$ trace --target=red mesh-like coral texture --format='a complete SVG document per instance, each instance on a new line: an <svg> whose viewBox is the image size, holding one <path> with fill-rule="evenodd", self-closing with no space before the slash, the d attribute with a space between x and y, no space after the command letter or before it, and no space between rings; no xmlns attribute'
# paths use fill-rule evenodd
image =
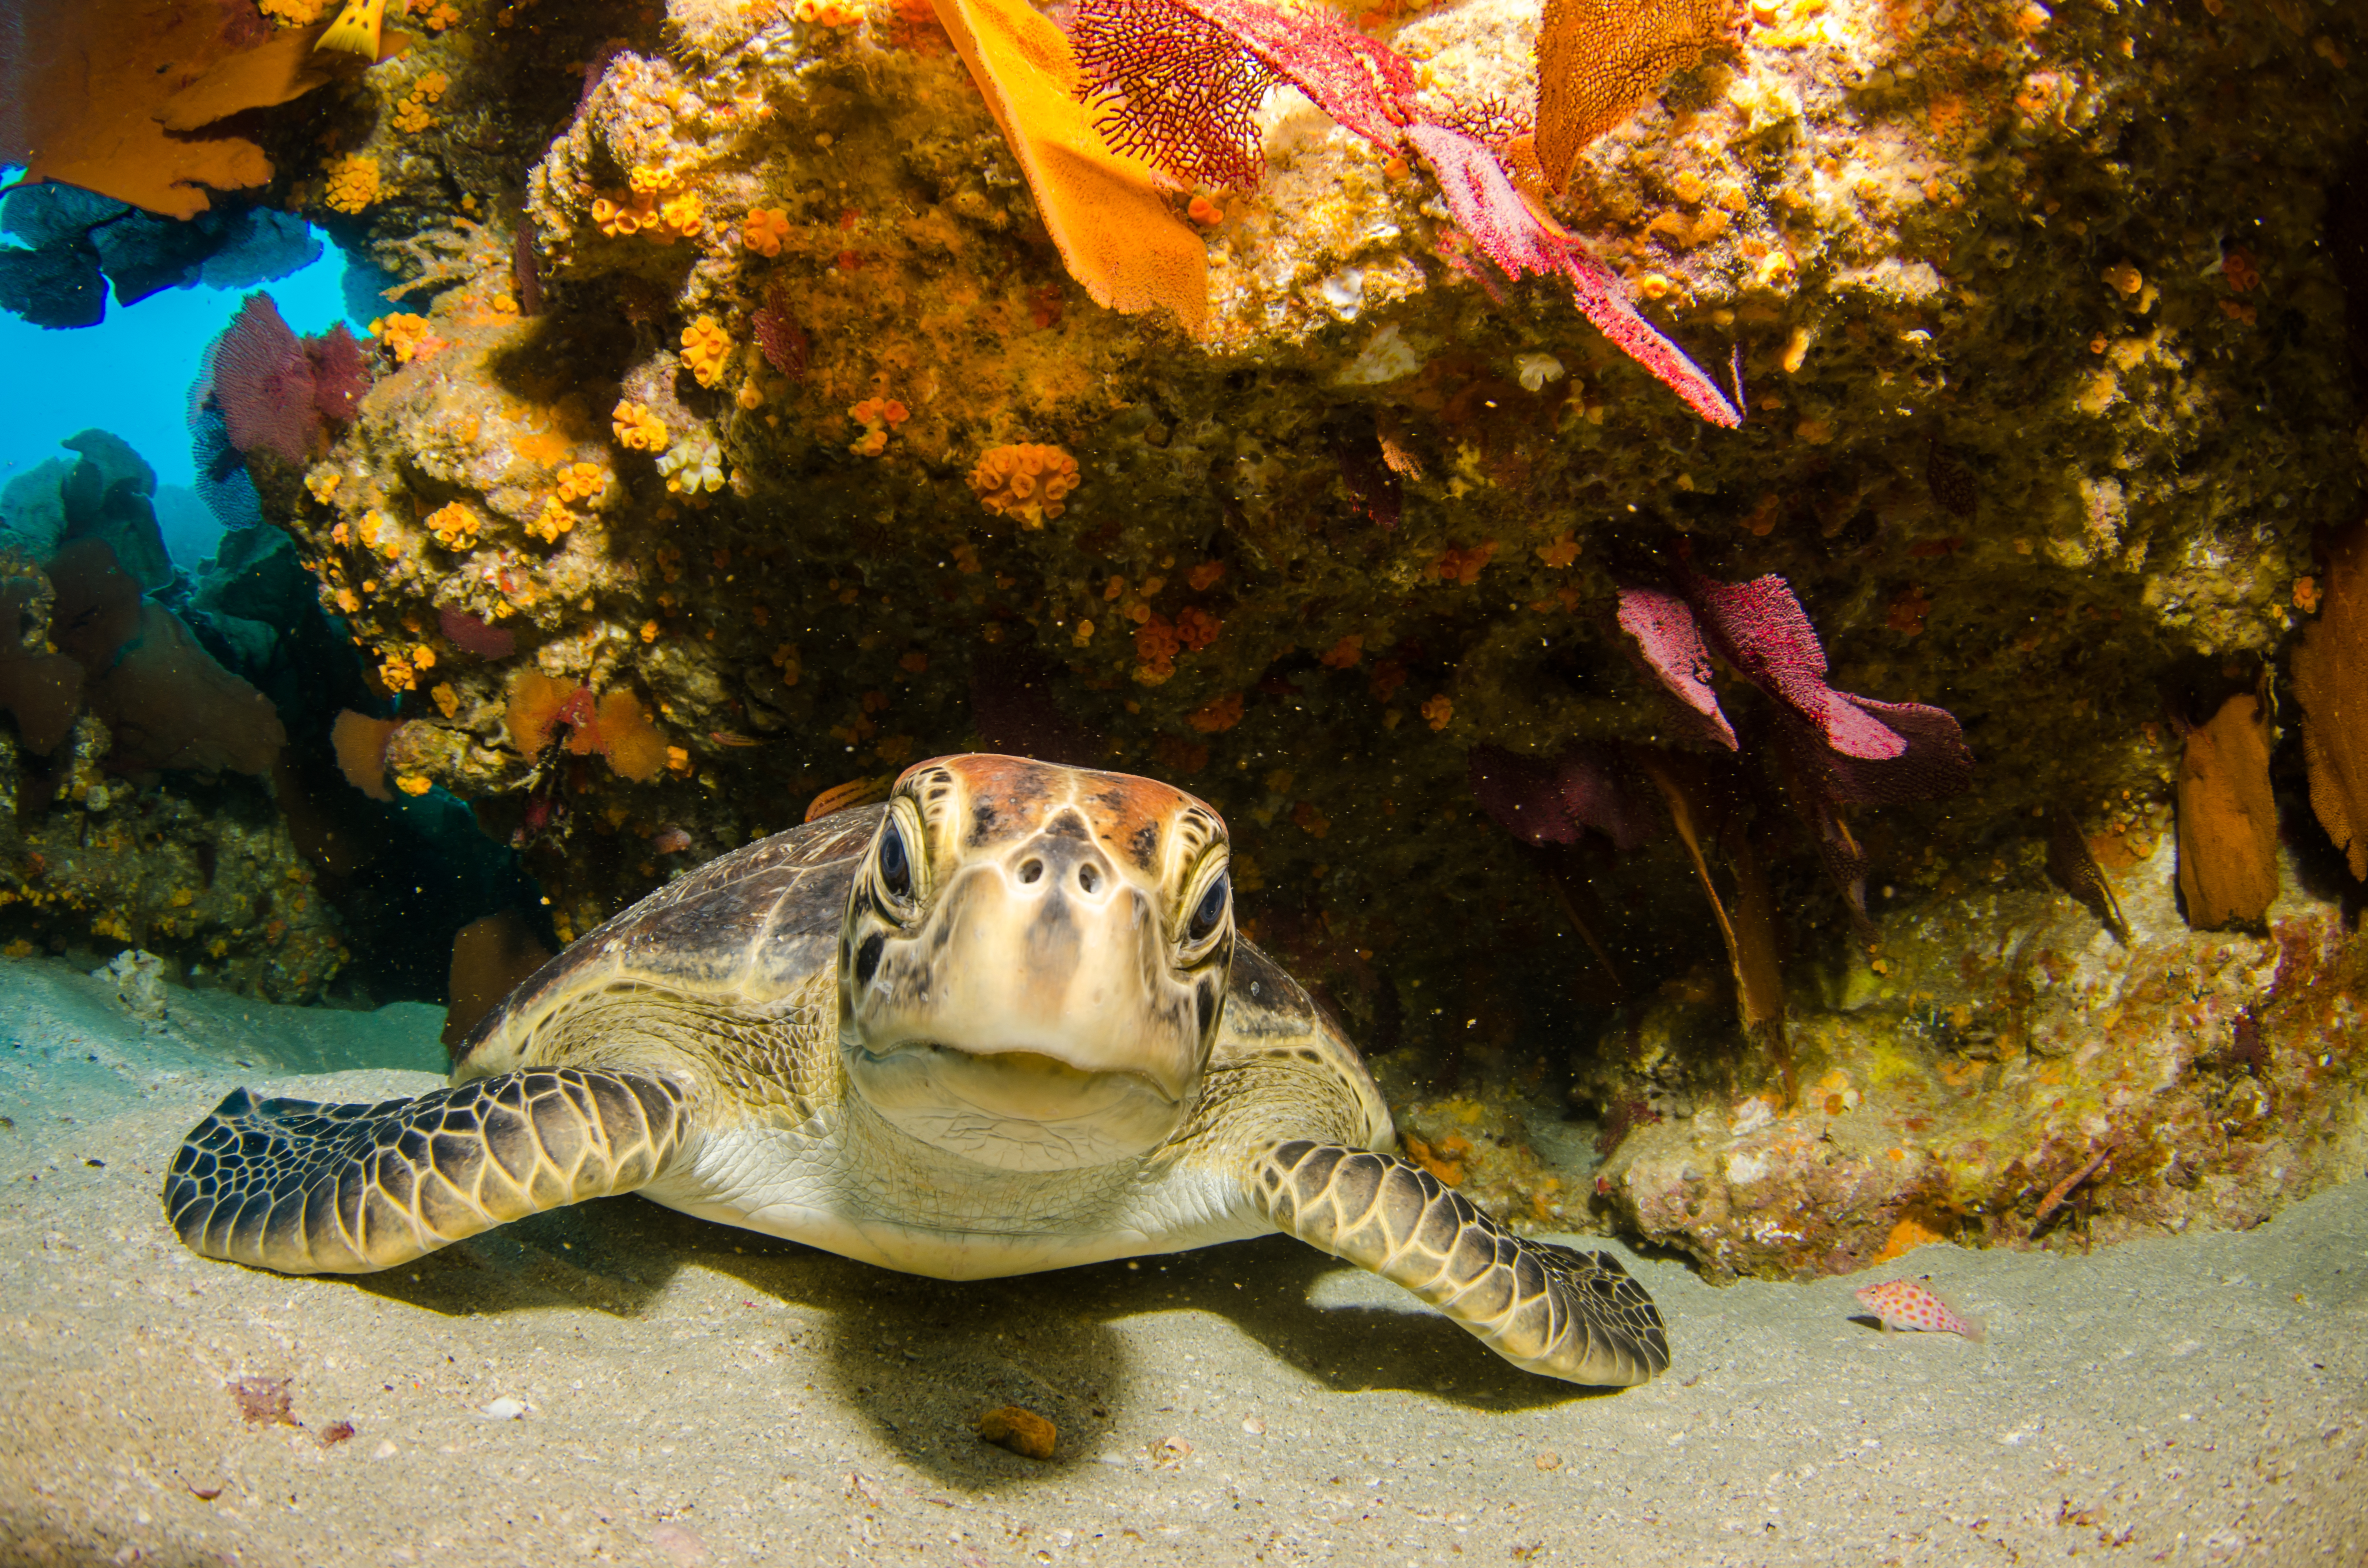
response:
<svg viewBox="0 0 2368 1568"><path fill-rule="evenodd" d="M270 450L294 465L309 461L321 418L314 402L313 369L299 338L284 322L268 294L248 295L239 314L207 351L206 367L213 395L223 413L233 446L244 455Z"/></svg>
<svg viewBox="0 0 2368 1568"><path fill-rule="evenodd" d="M1363 35L1328 8L1290 13L1250 0L1173 0L1175 7L1232 34L1269 71L1292 83L1336 121L1382 146L1396 146L1400 128L1418 117L1413 103L1422 85L1414 64L1383 43Z"/></svg>
<svg viewBox="0 0 2368 1568"><path fill-rule="evenodd" d="M1778 730L1784 750L1823 800L1871 804L1942 798L1969 787L1973 759L1956 720L1942 709L1921 704L1884 702L1834 689L1827 684L1827 661L1813 627L1788 584L1774 574L1731 585L1688 572L1682 595L1633 585L1620 589L1618 622L1635 642L1645 665L1720 744L1736 750L1737 743L1711 687L1710 646L1781 705ZM1697 609L1710 631L1706 643Z"/></svg>
<svg viewBox="0 0 2368 1568"><path fill-rule="evenodd" d="M342 425L352 423L360 398L370 385L370 370L358 340L342 321L325 334L302 341L313 381L313 398L315 408L324 419Z"/></svg>
<svg viewBox="0 0 2368 1568"><path fill-rule="evenodd" d="M1103 0L1079 12L1070 36L1080 68L1090 84L1088 102L1101 108L1095 125L1118 151L1140 155L1182 177L1212 184L1252 187L1262 178L1264 165L1254 117L1266 94L1281 79L1223 28L1183 10L1171 0Z"/></svg>
<svg viewBox="0 0 2368 1568"><path fill-rule="evenodd" d="M1674 392L1702 419L1726 428L1740 426L1742 415L1713 381L1638 312L1619 279L1572 234L1550 228L1520 194L1497 156L1475 138L1444 125L1408 125L1406 134L1438 178L1455 222L1487 258L1508 276L1559 276L1570 284L1581 313L1615 346Z"/></svg>
<svg viewBox="0 0 2368 1568"><path fill-rule="evenodd" d="M810 341L803 328L788 313L783 297L779 290L769 292L767 304L753 313L751 320L752 333L762 354L776 371L793 380L802 379L810 358Z"/></svg>

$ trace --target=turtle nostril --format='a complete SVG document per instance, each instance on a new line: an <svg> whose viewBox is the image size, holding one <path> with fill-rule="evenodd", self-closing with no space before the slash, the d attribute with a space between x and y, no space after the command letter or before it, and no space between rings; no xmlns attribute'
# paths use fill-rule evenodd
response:
<svg viewBox="0 0 2368 1568"><path fill-rule="evenodd" d="M1080 891L1090 895L1098 887L1100 877L1097 868L1089 863L1079 866L1077 873L1077 881Z"/></svg>
<svg viewBox="0 0 2368 1568"><path fill-rule="evenodd" d="M1033 884L1042 879L1043 869L1041 859L1030 858L1019 867L1018 874L1019 881L1023 884Z"/></svg>

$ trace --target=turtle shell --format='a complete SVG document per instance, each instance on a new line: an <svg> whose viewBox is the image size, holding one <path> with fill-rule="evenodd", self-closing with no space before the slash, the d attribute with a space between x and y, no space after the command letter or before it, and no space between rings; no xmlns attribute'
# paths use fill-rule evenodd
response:
<svg viewBox="0 0 2368 1568"><path fill-rule="evenodd" d="M643 982L694 994L732 998L759 1009L835 964L848 885L886 808L876 805L844 811L746 846L674 880L573 943L522 983L472 1030L453 1056L455 1079L463 1077L490 1042L512 1035L583 994Z"/></svg>

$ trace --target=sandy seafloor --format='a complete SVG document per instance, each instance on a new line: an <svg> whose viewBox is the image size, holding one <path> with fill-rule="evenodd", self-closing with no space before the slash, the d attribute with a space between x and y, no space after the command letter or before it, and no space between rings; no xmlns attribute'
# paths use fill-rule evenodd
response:
<svg viewBox="0 0 2368 1568"><path fill-rule="evenodd" d="M161 1032L129 1017L108 984L37 960L0 965L0 1562L10 1563L774 1562L1933 1563L2368 1562L2368 1183L2320 1194L2249 1234L2190 1234L2077 1256L1928 1248L1875 1277L1929 1273L1990 1324L1988 1341L1878 1333L1852 1321L1854 1279L1709 1288L1674 1261L1634 1260L1671 1324L1675 1365L1648 1388L1602 1395L1519 1374L1395 1289L1285 1239L980 1285L912 1279L621 1198L539 1217L380 1277L295 1280L196 1258L165 1227L157 1193L180 1136L234 1084L347 1100L431 1087L438 1015L412 1005L371 1014L281 1008L179 989ZM1056 1458L1035 1463L976 1440L973 1419L1014 1402L1058 1423ZM293 1425L247 1424L229 1383L288 1379Z"/></svg>

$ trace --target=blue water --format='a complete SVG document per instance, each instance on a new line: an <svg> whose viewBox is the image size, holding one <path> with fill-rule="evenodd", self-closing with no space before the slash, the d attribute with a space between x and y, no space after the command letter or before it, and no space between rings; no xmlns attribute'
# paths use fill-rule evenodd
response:
<svg viewBox="0 0 2368 1568"><path fill-rule="evenodd" d="M201 286L165 290L127 308L110 301L106 318L93 328L45 330L0 311L0 484L51 457L67 456L56 443L88 427L105 428L129 441L158 472L158 517L175 558L188 563L209 551L215 528L188 487L195 479L186 417L188 393L205 347L238 311L245 290L220 290ZM343 318L359 333L368 321L348 319L344 287L347 264L337 246L328 243L319 262L265 286L284 318L300 335L319 333Z"/></svg>

